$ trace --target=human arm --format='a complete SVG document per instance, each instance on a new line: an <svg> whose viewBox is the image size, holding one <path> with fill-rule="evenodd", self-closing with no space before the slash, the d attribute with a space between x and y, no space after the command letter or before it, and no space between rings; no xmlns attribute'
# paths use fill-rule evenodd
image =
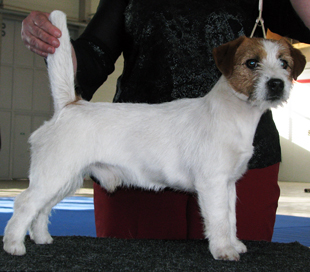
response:
<svg viewBox="0 0 310 272"><path fill-rule="evenodd" d="M273 32L278 34L282 36L288 37L305 43L310 43L310 33L309 29L306 25L301 16L297 11L297 6L294 7L292 4L296 1L303 2L307 1L291 0L280 0L282 1L274 0L264 0L263 16L265 23L266 28L268 28ZM303 7L306 9L306 6ZM309 4L306 5L309 6Z"/></svg>
<svg viewBox="0 0 310 272"><path fill-rule="evenodd" d="M292 5L294 8L296 12L307 27L310 29L310 1L298 0L290 0Z"/></svg>
<svg viewBox="0 0 310 272"><path fill-rule="evenodd" d="M76 81L77 85L76 90L85 100L90 100L93 94L103 83L114 70L114 65L123 50L126 35L124 25L124 14L128 1L126 0L101 0L96 13L81 36L75 41L71 41L75 50L77 61L77 66Z"/></svg>

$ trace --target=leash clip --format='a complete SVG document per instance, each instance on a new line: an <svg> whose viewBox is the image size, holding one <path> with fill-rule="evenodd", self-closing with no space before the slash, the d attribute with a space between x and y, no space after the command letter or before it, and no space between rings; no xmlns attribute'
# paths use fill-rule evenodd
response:
<svg viewBox="0 0 310 272"><path fill-rule="evenodd" d="M260 26L262 27L263 35L263 36L266 40L266 34L264 25L264 21L262 17L263 5L263 0L259 0L259 5L258 9L259 11L259 15L257 19L256 18L256 22L252 31L250 38L252 38L254 34L256 29L260 22Z"/></svg>

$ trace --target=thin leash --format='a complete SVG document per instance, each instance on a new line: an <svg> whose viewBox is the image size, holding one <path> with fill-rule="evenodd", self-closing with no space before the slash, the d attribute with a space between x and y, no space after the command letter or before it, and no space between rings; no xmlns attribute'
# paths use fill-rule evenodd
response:
<svg viewBox="0 0 310 272"><path fill-rule="evenodd" d="M259 7L258 5L259 14L258 19L257 17L256 22L252 31L250 38L252 38L258 25L259 25L259 23L262 28L263 34L263 36L266 40L266 33L264 23L264 21L262 17L263 5L263 0L259 0Z"/></svg>

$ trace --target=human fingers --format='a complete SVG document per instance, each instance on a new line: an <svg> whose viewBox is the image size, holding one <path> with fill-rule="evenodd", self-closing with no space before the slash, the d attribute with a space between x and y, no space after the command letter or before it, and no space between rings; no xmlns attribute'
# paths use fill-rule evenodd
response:
<svg viewBox="0 0 310 272"><path fill-rule="evenodd" d="M58 38L61 36L61 32L58 28L51 24L51 23L48 19L50 13L46 13L35 11L30 13L28 17L23 21L22 26L21 36L23 41L27 48L36 53L40 55L45 57L49 53L54 53L56 48L59 46L59 42Z"/></svg>

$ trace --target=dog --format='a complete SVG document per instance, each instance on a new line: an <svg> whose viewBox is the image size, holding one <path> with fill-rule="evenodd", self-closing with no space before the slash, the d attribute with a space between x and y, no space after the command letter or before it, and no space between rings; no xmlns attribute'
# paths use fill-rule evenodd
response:
<svg viewBox="0 0 310 272"><path fill-rule="evenodd" d="M252 144L256 128L261 116L267 109L281 105L288 99L293 80L302 72L306 64L305 57L285 40L277 41L242 37L213 49L213 53L216 64L222 75L208 95L199 98L183 99L156 105L123 103L93 103L85 101L76 96L74 88L74 75L71 54L71 48L65 14L59 11L53 11L50 16L50 21L61 30L60 46L53 55L48 56L48 69L55 110L53 117L32 134L29 141L31 145L31 162L29 174L29 188L16 197L13 215L6 226L3 240L5 252L15 255L22 255L26 253L24 238L29 229L30 238L37 244L50 244L53 240L48 231L48 216L53 206L82 186L84 175L90 174L100 181L100 185L112 193L118 186L138 186L146 189L159 190L168 187L179 190L197 193L199 204L205 227L205 236L209 241L209 249L215 259L226 260L239 260L240 254L246 252L247 248L236 236L236 218L235 214L236 196L235 182L246 172L248 162L254 152Z"/></svg>

